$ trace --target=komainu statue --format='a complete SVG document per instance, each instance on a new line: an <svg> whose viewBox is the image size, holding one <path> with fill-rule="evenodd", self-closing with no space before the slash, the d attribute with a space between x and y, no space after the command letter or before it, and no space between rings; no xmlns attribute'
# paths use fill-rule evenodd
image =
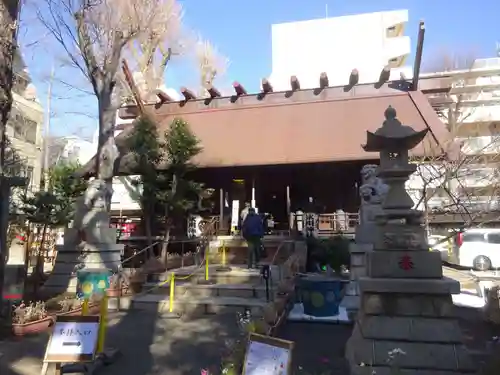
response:
<svg viewBox="0 0 500 375"><path fill-rule="evenodd" d="M359 213L359 224L356 230L356 242L359 243L373 244L375 233L375 220L377 215L382 213L382 204L388 191L388 186L384 184L382 180L377 175L378 165L369 164L362 167L361 174L362 184L359 190L361 201Z"/></svg>

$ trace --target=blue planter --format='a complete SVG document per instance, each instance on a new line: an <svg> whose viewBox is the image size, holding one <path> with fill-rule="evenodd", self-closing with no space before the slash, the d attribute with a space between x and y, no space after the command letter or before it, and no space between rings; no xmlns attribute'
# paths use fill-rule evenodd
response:
<svg viewBox="0 0 500 375"><path fill-rule="evenodd" d="M307 276L309 277L301 278L299 283L301 299L304 307L304 313L308 315L317 317L334 316L339 314L339 305L341 301L341 296L342 284L341 279L321 276Z"/></svg>

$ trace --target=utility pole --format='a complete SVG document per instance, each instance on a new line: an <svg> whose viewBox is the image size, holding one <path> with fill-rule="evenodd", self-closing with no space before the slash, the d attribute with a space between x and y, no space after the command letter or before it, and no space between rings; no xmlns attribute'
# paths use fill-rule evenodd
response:
<svg viewBox="0 0 500 375"><path fill-rule="evenodd" d="M44 190L47 191L49 190L49 180L50 176L49 171L49 162L50 164L49 155L49 148L50 144L49 139L50 133L51 111L51 107L52 89L54 74L54 66L53 64L51 71L47 95L47 111L45 124L44 149L44 160L43 164L44 178Z"/></svg>

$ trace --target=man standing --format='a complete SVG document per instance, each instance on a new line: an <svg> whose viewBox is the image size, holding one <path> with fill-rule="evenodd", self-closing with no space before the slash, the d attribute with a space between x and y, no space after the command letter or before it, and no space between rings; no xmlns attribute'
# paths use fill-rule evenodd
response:
<svg viewBox="0 0 500 375"><path fill-rule="evenodd" d="M260 216L256 213L254 208L250 207L242 225L242 232L243 238L247 241L248 251L248 269L255 268L260 260L261 239L264 234L263 222Z"/></svg>

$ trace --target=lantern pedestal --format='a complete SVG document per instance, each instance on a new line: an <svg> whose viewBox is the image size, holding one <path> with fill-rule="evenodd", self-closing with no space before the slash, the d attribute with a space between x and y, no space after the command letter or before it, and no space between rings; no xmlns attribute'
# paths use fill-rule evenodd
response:
<svg viewBox="0 0 500 375"><path fill-rule="evenodd" d="M358 279L361 298L361 303L353 332L346 346L346 356L349 362L352 375L391 374L395 371L409 375L458 374L475 373L474 363L464 345L461 330L454 313L454 307L451 295L460 293L460 285L456 281L443 277L440 254L428 251L425 232L422 222L422 212L413 210L413 202L405 189L405 183L417 167L409 163L408 152L424 138L426 131L416 132L411 128L403 125L397 120L395 110L390 107L385 112L386 120L382 127L374 133L368 132L368 141L364 149L373 152L380 152L380 166L377 173L389 187L382 205L382 212L376 216L374 251L367 253L367 275Z"/></svg>

